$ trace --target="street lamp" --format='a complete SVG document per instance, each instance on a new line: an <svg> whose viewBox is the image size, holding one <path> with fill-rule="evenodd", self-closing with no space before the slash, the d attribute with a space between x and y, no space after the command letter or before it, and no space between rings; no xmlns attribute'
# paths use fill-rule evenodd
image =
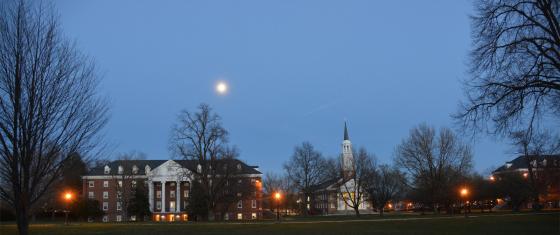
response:
<svg viewBox="0 0 560 235"><path fill-rule="evenodd" d="M469 193L467 188L463 188L460 190L460 194L462 198L463 197L465 201L464 207L465 213L464 211L465 215L465 219L466 218L468 217L467 212L467 206L468 202L467 199L468 193Z"/></svg>
<svg viewBox="0 0 560 235"><path fill-rule="evenodd" d="M69 210L69 206L74 196L71 192L65 192L63 196L64 199L67 203L66 207L67 207L65 211L65 225L68 225Z"/></svg>
<svg viewBox="0 0 560 235"><path fill-rule="evenodd" d="M279 211L279 207L281 196L282 195L278 192L277 191L274 195L275 200L276 198L277 206L277 220L279 223L279 216L280 218Z"/></svg>

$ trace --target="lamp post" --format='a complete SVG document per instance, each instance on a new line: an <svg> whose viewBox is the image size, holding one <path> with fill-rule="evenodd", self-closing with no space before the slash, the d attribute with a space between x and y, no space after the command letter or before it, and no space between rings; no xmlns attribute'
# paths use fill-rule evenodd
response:
<svg viewBox="0 0 560 235"><path fill-rule="evenodd" d="M274 196L276 200L277 208L276 207L277 216L277 220L279 223L280 219L279 221L280 216L279 211L279 207L281 196L282 195L278 192L276 192Z"/></svg>
<svg viewBox="0 0 560 235"><path fill-rule="evenodd" d="M65 192L63 196L64 199L67 203L66 207L67 207L65 211L65 225L66 225L70 224L68 222L69 212L69 206L73 198L73 194L70 192Z"/></svg>
<svg viewBox="0 0 560 235"><path fill-rule="evenodd" d="M468 193L469 193L467 188L463 188L460 190L460 194L463 199L464 197L465 205L464 203L464 208L465 212L464 213L466 219L468 217L467 210L467 206L468 202L467 199Z"/></svg>

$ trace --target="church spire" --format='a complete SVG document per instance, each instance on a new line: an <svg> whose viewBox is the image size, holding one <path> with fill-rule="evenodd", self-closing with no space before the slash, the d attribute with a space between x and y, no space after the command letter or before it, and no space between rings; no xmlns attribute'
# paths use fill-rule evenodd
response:
<svg viewBox="0 0 560 235"><path fill-rule="evenodd" d="M347 127L347 123L345 121L344 128L344 139L342 143L342 149L341 162L343 170L344 176L344 178L348 178L352 176L354 173L354 161L352 149L352 144L349 138Z"/></svg>
<svg viewBox="0 0 560 235"><path fill-rule="evenodd" d="M345 121L344 126L344 140L349 140L349 137L347 128L347 124Z"/></svg>

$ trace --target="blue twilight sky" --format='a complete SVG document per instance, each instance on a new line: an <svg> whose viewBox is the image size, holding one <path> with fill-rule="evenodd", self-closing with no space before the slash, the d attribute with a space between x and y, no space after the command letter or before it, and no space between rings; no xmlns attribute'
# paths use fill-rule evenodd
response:
<svg viewBox="0 0 560 235"><path fill-rule="evenodd" d="M68 37L75 40L81 50L95 58L103 79L101 90L111 100L111 118L106 130L108 140L116 145L114 154L133 151L145 152L152 159L170 159L168 144L171 127L181 109L193 110L202 102L210 104L223 118L223 124L231 132L230 141L241 150L241 159L260 168L264 172L281 172L283 163L291 156L294 146L308 140L327 156L336 156L341 150L344 119L348 120L350 137L355 147L362 146L375 153L381 162L390 163L396 145L407 136L410 129L423 122L439 127L444 126L454 127L450 114L455 112L462 95L460 80L466 77L467 54L470 47L469 15L472 11L471 1L372 1L261 1L89 1L63 0L55 3L61 17L63 30ZM513 156L508 144L486 137L475 142L475 168L480 171L502 164ZM217 80L226 80L231 87L228 96L218 96L213 89Z"/></svg>

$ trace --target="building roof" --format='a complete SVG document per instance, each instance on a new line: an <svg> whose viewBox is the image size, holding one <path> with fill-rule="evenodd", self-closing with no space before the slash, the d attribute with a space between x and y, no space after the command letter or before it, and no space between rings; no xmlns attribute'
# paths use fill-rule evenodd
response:
<svg viewBox="0 0 560 235"><path fill-rule="evenodd" d="M507 162L502 166L493 171L493 173L497 173L509 171L514 171L523 169L527 169L529 165L529 160L536 160L537 167L560 167L560 154L556 154L554 155L522 155L518 157L511 161Z"/></svg>
<svg viewBox="0 0 560 235"><path fill-rule="evenodd" d="M106 164L112 170L117 170L119 166L123 166L123 170L128 172L132 171L132 167L134 166L138 167L138 171L137 175L145 175L146 166L149 166L151 170L155 168L170 160L116 160ZM238 173L243 174L263 174L257 170L257 166L250 166L238 159L227 160L228 161L235 161L231 164L239 164L241 168ZM194 160L172 160L182 166L192 171L196 171L198 165L198 161ZM105 165L92 168L86 175L105 175L104 171Z"/></svg>
<svg viewBox="0 0 560 235"><path fill-rule="evenodd" d="M310 187L311 191L321 191L326 190L330 187L332 186L341 185L348 181L349 180L345 180L342 178L334 178L332 179L326 180L318 184L314 185Z"/></svg>

